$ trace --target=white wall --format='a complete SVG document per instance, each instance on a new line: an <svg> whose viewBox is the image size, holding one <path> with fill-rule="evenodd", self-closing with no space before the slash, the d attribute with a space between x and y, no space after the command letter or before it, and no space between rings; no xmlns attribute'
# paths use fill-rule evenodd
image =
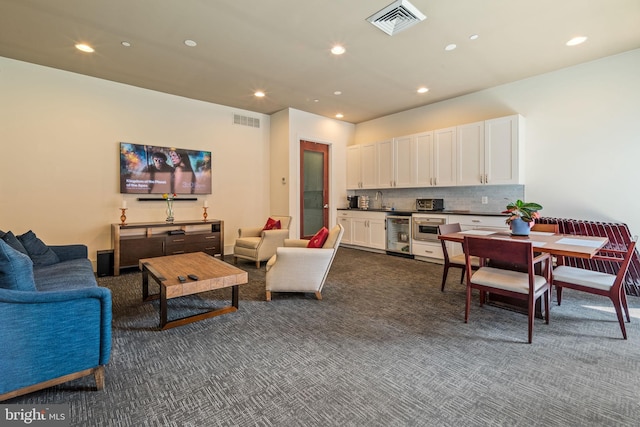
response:
<svg viewBox="0 0 640 427"><path fill-rule="evenodd" d="M544 205L543 215L548 216L604 221L624 222L628 224L632 234L640 234L640 199L637 188L640 181L640 104L640 48L625 53L504 85L465 96L362 123L356 126L355 143L362 143L496 117L519 113L526 118L526 177L525 194L527 199Z"/></svg>
<svg viewBox="0 0 640 427"><path fill-rule="evenodd" d="M329 145L330 206L329 225L336 225L337 209L346 206L346 146L353 142L355 126L352 124L289 108L288 113L288 120L289 138L288 142L289 156L288 188L289 194L289 213L292 217L291 235L292 239L300 236L300 209L299 204L300 184L300 141L305 140ZM273 140L271 144L277 144Z"/></svg>
<svg viewBox="0 0 640 427"><path fill-rule="evenodd" d="M176 220L202 219L202 202L207 199L209 219L225 220L225 245L230 253L239 226L244 225L261 225L270 212L268 179L270 120L269 116L156 92L0 57L0 138L4 160L0 172L0 229L20 234L31 229L48 244L84 243L88 245L90 259L95 260L97 250L111 248L110 224L118 222L122 197L119 193L119 141L212 151L212 196L199 196L197 202L178 202L174 204ZM135 195L127 195L127 222L165 221L165 206L163 202L138 202ZM262 121L260 129L232 124L233 112L258 118Z"/></svg>

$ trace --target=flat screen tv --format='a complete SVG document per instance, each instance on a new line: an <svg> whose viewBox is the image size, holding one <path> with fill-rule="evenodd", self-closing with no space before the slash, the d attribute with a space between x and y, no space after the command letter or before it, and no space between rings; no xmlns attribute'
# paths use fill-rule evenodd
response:
<svg viewBox="0 0 640 427"><path fill-rule="evenodd" d="M162 194L166 193L187 194L211 194L212 183L211 178L211 151L194 150L135 144L120 142L120 192L126 194Z"/></svg>

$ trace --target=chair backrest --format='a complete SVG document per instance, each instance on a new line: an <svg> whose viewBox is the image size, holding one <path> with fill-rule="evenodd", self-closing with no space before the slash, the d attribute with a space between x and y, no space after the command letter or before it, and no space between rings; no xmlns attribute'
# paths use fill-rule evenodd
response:
<svg viewBox="0 0 640 427"><path fill-rule="evenodd" d="M533 244L529 241L507 240L465 236L463 245L468 268L467 266L468 281L471 275L469 257L476 256L482 260L489 259L501 268L504 265L506 270L511 265L525 268L529 275L530 288L533 289Z"/></svg>
<svg viewBox="0 0 640 427"><path fill-rule="evenodd" d="M438 226L438 234L441 235L454 233L462 231L460 223L453 223L449 224L443 224ZM441 240L441 244L443 252L445 258L445 262L449 263L449 257L447 245L445 241Z"/></svg>
<svg viewBox="0 0 640 427"><path fill-rule="evenodd" d="M282 229L289 229L291 220L291 216L284 216L272 215L269 217L275 220L280 220Z"/></svg>
<svg viewBox="0 0 640 427"><path fill-rule="evenodd" d="M550 232L558 234L560 232L559 229L559 225L557 224L545 224L535 223L531 229L531 231L546 232Z"/></svg>

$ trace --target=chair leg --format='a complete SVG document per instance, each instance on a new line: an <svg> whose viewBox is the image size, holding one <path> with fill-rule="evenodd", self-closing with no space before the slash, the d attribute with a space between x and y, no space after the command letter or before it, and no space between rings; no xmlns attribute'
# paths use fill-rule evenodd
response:
<svg viewBox="0 0 640 427"><path fill-rule="evenodd" d="M465 268L462 268L461 278L460 280L460 284L463 284L465 276L466 270Z"/></svg>
<svg viewBox="0 0 640 427"><path fill-rule="evenodd" d="M626 315L627 322L630 322L630 318L627 300L626 293L626 291L623 284L620 288L621 297L622 305Z"/></svg>
<svg viewBox="0 0 640 427"><path fill-rule="evenodd" d="M444 292L445 285L448 274L449 266L450 265L446 264L445 263L444 268L442 281L441 288L441 292Z"/></svg>
<svg viewBox="0 0 640 427"><path fill-rule="evenodd" d="M531 344L532 342L532 338L534 322L534 318L535 314L534 315L535 300L534 298L530 296L528 302L528 343Z"/></svg>
<svg viewBox="0 0 640 427"><path fill-rule="evenodd" d="M260 261L256 261L256 268L259 269L260 269Z"/></svg>
<svg viewBox="0 0 640 427"><path fill-rule="evenodd" d="M233 261L234 264L237 264L238 258L234 256Z"/></svg>
<svg viewBox="0 0 640 427"><path fill-rule="evenodd" d="M104 389L105 381L105 370L104 366L100 366L95 369L94 374L95 381L96 385L96 389L99 391Z"/></svg>
<svg viewBox="0 0 640 427"><path fill-rule="evenodd" d="M626 341L627 337L627 336L625 324L623 316L622 302L621 301L620 295L616 296L618 297L612 297L611 299L615 309L618 320L623 336L623 337Z"/></svg>
<svg viewBox="0 0 640 427"><path fill-rule="evenodd" d="M266 301L271 301L271 293L270 291L266 291Z"/></svg>
<svg viewBox="0 0 640 427"><path fill-rule="evenodd" d="M561 305L562 295L562 287L557 285L556 286L557 301L558 305Z"/></svg>
<svg viewBox="0 0 640 427"><path fill-rule="evenodd" d="M318 300L322 300L322 297L321 292L317 291L316 293L315 291L315 295L317 299Z"/></svg>
<svg viewBox="0 0 640 427"><path fill-rule="evenodd" d="M466 295L465 314L465 323L468 323L468 320L470 312L471 289L471 288L472 287L468 286L467 285L466 291Z"/></svg>
<svg viewBox="0 0 640 427"><path fill-rule="evenodd" d="M544 293L545 301L546 299L545 310L545 323L549 325L550 319L550 313L551 293L551 288L549 288L549 290Z"/></svg>

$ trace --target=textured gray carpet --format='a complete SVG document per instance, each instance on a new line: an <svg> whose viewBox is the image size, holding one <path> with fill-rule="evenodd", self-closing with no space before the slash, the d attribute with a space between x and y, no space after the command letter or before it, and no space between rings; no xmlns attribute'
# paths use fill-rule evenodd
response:
<svg viewBox="0 0 640 427"><path fill-rule="evenodd" d="M562 307L553 306L550 326L536 319L532 345L527 344L526 315L489 306L479 308L476 295L469 324L464 324L464 287L458 284L460 270L452 270L445 293L440 292L442 266L396 257L340 248L319 302L310 294L275 294L271 302L264 301L264 265L259 272L251 262L238 265L249 272L250 283L240 288L240 311L166 331L158 331L158 303L141 303L140 273L98 279L100 284L112 289L114 310L112 359L106 370L106 386L104 392L91 391L93 379L81 379L4 403L70 403L72 425L83 426L553 426L637 425L640 415L640 318L628 323L629 341L622 340L615 315L583 306L610 306L608 300L566 290ZM229 289L170 301L170 313L185 314L190 308L229 304ZM639 299L631 297L630 307L640 307Z"/></svg>

